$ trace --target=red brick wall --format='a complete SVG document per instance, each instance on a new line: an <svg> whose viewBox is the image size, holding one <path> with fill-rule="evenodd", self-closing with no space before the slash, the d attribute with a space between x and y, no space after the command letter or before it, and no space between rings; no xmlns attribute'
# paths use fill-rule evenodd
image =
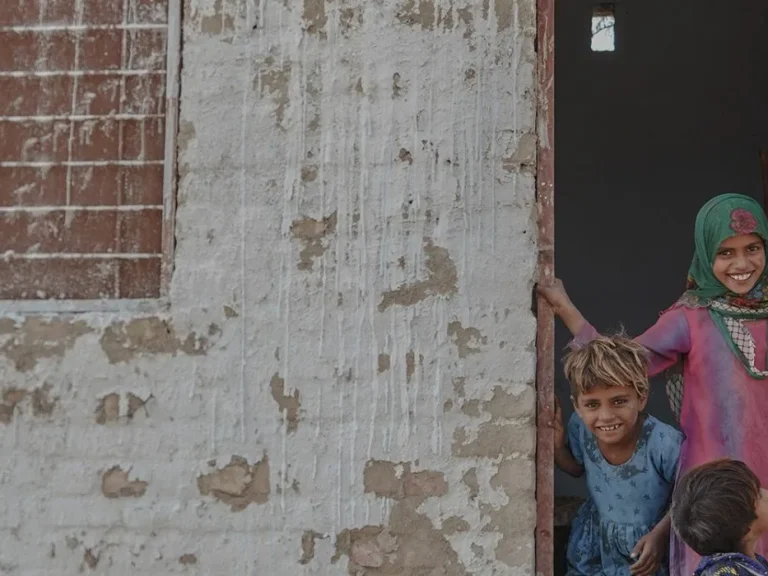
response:
<svg viewBox="0 0 768 576"><path fill-rule="evenodd" d="M155 298L161 293L165 141L167 0L4 0L0 16L0 299L74 299Z"/></svg>

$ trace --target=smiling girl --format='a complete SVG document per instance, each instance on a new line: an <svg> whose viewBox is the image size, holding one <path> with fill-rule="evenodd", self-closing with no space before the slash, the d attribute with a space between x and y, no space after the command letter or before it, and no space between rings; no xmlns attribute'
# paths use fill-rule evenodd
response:
<svg viewBox="0 0 768 576"><path fill-rule="evenodd" d="M648 397L647 353L641 345L622 337L599 337L583 347L570 352L565 361L565 372L570 385L575 412L569 421L566 440L558 405L553 425L555 430L555 462L560 469L575 477L586 475L589 498L579 511L573 523L567 551L568 576L648 576L667 574L666 556L670 522L666 513L674 483L682 436L677 430L644 413Z"/></svg>
<svg viewBox="0 0 768 576"><path fill-rule="evenodd" d="M701 208L695 222L695 252L689 272L687 291L653 326L636 340L650 351L649 376L667 371L669 400L685 436L680 455L679 474L712 460L726 457L743 461L757 474L763 485L768 485L768 381L767 347L768 335L768 297L765 274L765 243L768 238L768 222L760 204L744 195L726 194L712 199ZM577 347L597 337L597 333L569 299L561 282L557 281L553 286L538 288L574 336ZM693 574L698 562L698 556L673 535L670 556L670 572L673 576ZM756 552L765 555L768 543L765 537L756 545Z"/></svg>

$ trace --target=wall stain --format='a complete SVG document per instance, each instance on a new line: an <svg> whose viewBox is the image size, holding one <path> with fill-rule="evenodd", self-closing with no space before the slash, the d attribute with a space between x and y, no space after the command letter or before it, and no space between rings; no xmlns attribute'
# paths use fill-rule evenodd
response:
<svg viewBox="0 0 768 576"><path fill-rule="evenodd" d="M32 414L37 417L44 417L51 416L58 402L58 397L50 398L50 392L52 388L51 384L46 383L41 386L30 391L17 388L9 388L3 391L2 398L2 402L0 402L0 423L4 424L8 424L12 421L18 407L25 399L30 399Z"/></svg>
<svg viewBox="0 0 768 576"><path fill-rule="evenodd" d="M413 164L413 158L411 152L404 148L401 148L399 152L398 157L399 161L411 165Z"/></svg>
<svg viewBox="0 0 768 576"><path fill-rule="evenodd" d="M329 234L335 233L337 224L337 212L333 212L332 214L319 220L307 217L294 221L291 226L291 231L294 237L300 240L305 244L299 255L300 259L298 266L298 270L311 270L313 267L313 259L320 257L325 253L326 247L323 241Z"/></svg>
<svg viewBox="0 0 768 576"><path fill-rule="evenodd" d="M230 463L224 467L209 474L200 475L197 479L197 485L201 495L209 495L230 506L233 512L243 511L250 503L261 504L268 502L270 491L270 470L268 457L265 452L262 460L250 466L245 458L238 456L232 456Z"/></svg>
<svg viewBox="0 0 768 576"><path fill-rule="evenodd" d="M39 360L46 358L60 358L73 347L79 338L94 331L83 321L75 321L64 319L46 319L38 317L28 317L20 325L9 319L0 319L0 336L8 335L9 337L0 347L0 353L13 363L16 370L22 372L26 372L34 368Z"/></svg>
<svg viewBox="0 0 768 576"><path fill-rule="evenodd" d="M382 353L378 355L378 367L377 372L380 374L390 369L391 360L389 354Z"/></svg>
<svg viewBox="0 0 768 576"><path fill-rule="evenodd" d="M119 466L114 466L103 474L101 488L103 493L107 498L114 499L124 497L131 497L136 498L144 495L148 486L147 482L140 480L128 480L130 470L125 471Z"/></svg>
<svg viewBox="0 0 768 576"><path fill-rule="evenodd" d="M294 390L292 395L285 395L285 380L276 373L272 377L270 383L271 394L274 400L278 405L280 412L285 414L285 418L287 423L287 431L289 434L293 433L297 430L299 421L300 399L300 394L298 390Z"/></svg>
<svg viewBox="0 0 768 576"><path fill-rule="evenodd" d="M381 313L393 305L404 306L411 306L432 296L441 295L451 295L456 293L458 279L456 267L445 248L434 245L432 239L426 238L424 251L426 256L427 279L410 284L404 284L394 290L384 292L378 308Z"/></svg>
<svg viewBox="0 0 768 576"><path fill-rule="evenodd" d="M127 362L138 356L147 355L169 354L174 356L180 353L192 356L204 355L212 345L211 337L218 336L221 332L218 326L214 324L210 324L207 336L199 335L192 331L183 341L178 337L174 327L169 321L154 317L131 320L127 322L121 321L115 322L106 328L100 340L100 344L110 363L114 364Z"/></svg>
<svg viewBox="0 0 768 576"><path fill-rule="evenodd" d="M399 5L395 16L401 23L411 27L416 27L420 26L423 30L433 30L435 23L435 5L433 0L406 0Z"/></svg>
<svg viewBox="0 0 768 576"><path fill-rule="evenodd" d="M301 172L301 180L304 182L313 182L317 179L318 173L318 165L307 165L302 167Z"/></svg>
<svg viewBox="0 0 768 576"><path fill-rule="evenodd" d="M306 565L314 558L315 554L316 539L324 539L328 536L311 530L305 530L302 536L301 543L302 555L299 561L299 564Z"/></svg>
<svg viewBox="0 0 768 576"><path fill-rule="evenodd" d="M497 23L497 28L499 32L503 31L511 27L513 22L514 17L513 12L517 3L506 0L494 0L494 7Z"/></svg>
<svg viewBox="0 0 768 576"><path fill-rule="evenodd" d="M50 392L53 387L49 384L45 384L33 390L32 395L32 405L33 415L39 417L52 415L53 411L57 404L59 399L58 397L50 398Z"/></svg>
<svg viewBox="0 0 768 576"><path fill-rule="evenodd" d="M100 553L96 555L93 553L92 549L85 549L83 558L83 562L92 570L96 568L99 562L100 558Z"/></svg>
<svg viewBox="0 0 768 576"><path fill-rule="evenodd" d="M352 33L363 26L364 22L364 15L361 8L343 8L339 10L339 22L342 35L347 38L351 37Z"/></svg>
<svg viewBox="0 0 768 576"><path fill-rule="evenodd" d="M396 99L400 98L403 87L401 84L401 76L398 72L394 72L392 80L392 98Z"/></svg>
<svg viewBox="0 0 768 576"><path fill-rule="evenodd" d="M478 346L487 344L487 337L483 336L479 330L473 327L463 328L461 322L457 321L453 321L449 323L447 331L449 337L451 337L458 350L458 354L460 358L465 358L470 355L479 353L481 350Z"/></svg>
<svg viewBox="0 0 768 576"><path fill-rule="evenodd" d="M0 423L7 424L12 421L16 406L25 398L27 393L25 390L14 388L9 388L3 392L3 401L0 405Z"/></svg>
<svg viewBox="0 0 768 576"><path fill-rule="evenodd" d="M179 564L186 565L196 565L198 561L196 555L189 553L179 556Z"/></svg>
<svg viewBox="0 0 768 576"><path fill-rule="evenodd" d="M406 353L406 380L409 384L415 372L416 364L416 360L415 353L412 349ZM424 356L420 354L418 364L423 365Z"/></svg>
<svg viewBox="0 0 768 576"><path fill-rule="evenodd" d="M236 311L232 306L225 305L224 308L224 314L226 319L231 319L239 317L239 315Z"/></svg>

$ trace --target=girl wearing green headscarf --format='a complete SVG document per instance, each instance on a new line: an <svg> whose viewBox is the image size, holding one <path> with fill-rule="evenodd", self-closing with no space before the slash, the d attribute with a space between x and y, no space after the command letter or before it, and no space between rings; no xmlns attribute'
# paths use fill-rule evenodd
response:
<svg viewBox="0 0 768 576"><path fill-rule="evenodd" d="M649 377L666 372L669 401L686 438L680 452L678 476L690 469L714 459L726 457L743 461L757 474L764 486L768 487L768 299L766 276L766 242L768 238L768 221L761 206L752 198L737 194L725 194L712 199L701 208L695 222L695 251L689 271L687 290L673 306L661 315L658 322L637 339L650 353ZM568 297L559 279L553 286L538 288L575 337L573 345L579 346L596 338L597 332L584 318ZM669 571L672 576L687 576L695 572L699 557L672 534ZM768 550L768 541L764 538L744 553L765 555Z"/></svg>

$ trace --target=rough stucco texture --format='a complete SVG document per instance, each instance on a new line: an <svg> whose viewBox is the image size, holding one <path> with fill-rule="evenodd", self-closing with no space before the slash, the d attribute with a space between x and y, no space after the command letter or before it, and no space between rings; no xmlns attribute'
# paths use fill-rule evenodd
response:
<svg viewBox="0 0 768 576"><path fill-rule="evenodd" d="M0 506L0 571L9 574L243 574L402 575L529 574L533 572L535 404L535 321L530 310L536 251L534 191L535 145L535 1L363 0L295 1L189 0L184 9L176 256L169 310L161 315L93 314L0 318L0 417L3 497Z"/></svg>

